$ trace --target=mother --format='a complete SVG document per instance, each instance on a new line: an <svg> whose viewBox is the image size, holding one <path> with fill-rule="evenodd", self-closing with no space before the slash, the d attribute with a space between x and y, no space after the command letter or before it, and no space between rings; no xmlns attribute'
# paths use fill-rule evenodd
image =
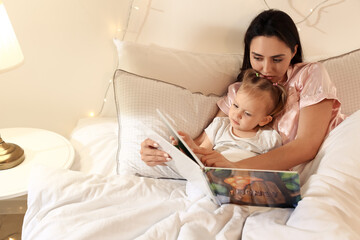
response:
<svg viewBox="0 0 360 240"><path fill-rule="evenodd" d="M273 127L279 131L283 141L283 146L264 154L242 160L238 162L230 162L219 153L213 150L197 149L193 152L203 155L201 159L205 165L209 166L256 169L283 170L291 169L295 166L313 159L316 155L327 134L345 118L340 112L340 103L336 95L336 89L330 80L327 72L321 63L303 63L302 49L296 25L287 13L277 10L266 10L253 19L246 32L244 40L245 45L243 63L237 82L229 86L228 95L218 102L219 111L217 116L226 116L234 98L237 90L241 84L244 69L252 68L273 82L283 85L288 92L288 99L284 113L273 120ZM162 165L170 159L168 154L157 149L158 144L150 139L146 139L141 145L141 158L148 166ZM196 139L197 143L201 143L203 134Z"/></svg>

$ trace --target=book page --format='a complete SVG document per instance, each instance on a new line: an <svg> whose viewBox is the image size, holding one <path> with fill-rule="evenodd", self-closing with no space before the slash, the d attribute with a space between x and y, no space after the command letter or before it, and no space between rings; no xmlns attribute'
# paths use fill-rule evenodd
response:
<svg viewBox="0 0 360 240"><path fill-rule="evenodd" d="M210 189L202 168L195 162L174 146L169 142L157 134L153 133L147 136L152 139L158 143L160 147L158 148L168 153L171 156L172 160L166 163L167 165L182 176L193 184L197 188L206 195L211 198L213 202L220 205L219 201L215 197Z"/></svg>

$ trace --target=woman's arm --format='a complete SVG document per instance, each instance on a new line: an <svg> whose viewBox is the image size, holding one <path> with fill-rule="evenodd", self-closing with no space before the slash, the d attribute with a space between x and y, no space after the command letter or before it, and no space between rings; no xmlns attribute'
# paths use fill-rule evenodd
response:
<svg viewBox="0 0 360 240"><path fill-rule="evenodd" d="M143 161L149 166L154 166L159 165L166 166L166 164L165 163L171 160L171 156L165 152L158 149L159 145L154 141L153 140L148 138L141 143L141 148L140 153L142 161ZM204 130L194 141L197 146L207 147L212 148L212 144L208 138ZM227 115L220 110L219 110L216 115L215 117L225 116Z"/></svg>
<svg viewBox="0 0 360 240"><path fill-rule="evenodd" d="M202 149L193 151L196 153L203 154L202 160L206 166L228 167L257 169L280 170L287 170L299 164L312 160L316 155L326 135L329 124L331 119L333 100L324 100L317 104L306 107L300 110L298 130L296 139L280 147L266 153L237 162L230 162L216 154L210 152L210 151Z"/></svg>

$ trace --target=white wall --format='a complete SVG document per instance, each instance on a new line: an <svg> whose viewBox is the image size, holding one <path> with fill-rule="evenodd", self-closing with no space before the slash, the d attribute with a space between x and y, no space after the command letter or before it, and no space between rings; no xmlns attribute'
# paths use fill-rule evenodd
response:
<svg viewBox="0 0 360 240"><path fill-rule="evenodd" d="M0 74L0 128L15 127L31 127L42 128L54 131L68 137L79 118L85 117L92 111L96 112L100 109L105 90L116 66L116 57L113 45L112 38L116 36L118 28L125 24L129 7L129 0L64 0L60 1L48 0L3 0L4 4L22 49L25 59L22 65L10 71Z"/></svg>
<svg viewBox="0 0 360 240"><path fill-rule="evenodd" d="M85 117L92 111L96 112L100 109L106 88L116 66L116 56L112 41L113 37L123 35L116 30L125 29L128 14L132 0L64 0L60 1L50 0L3 0L26 59L21 66L5 73L0 73L0 128L11 127L34 127L52 130L68 137L79 118ZM153 43L168 47L200 52L233 53L242 53L242 35L252 17L267 7L264 0L133 0L130 25L125 39L147 44ZM322 0L266 0L270 7L287 11L296 22L305 18L311 8L323 3L308 20L298 25L306 55L309 59L340 54L360 47L360 31L358 26L360 22L360 0L330 0L326 2Z"/></svg>

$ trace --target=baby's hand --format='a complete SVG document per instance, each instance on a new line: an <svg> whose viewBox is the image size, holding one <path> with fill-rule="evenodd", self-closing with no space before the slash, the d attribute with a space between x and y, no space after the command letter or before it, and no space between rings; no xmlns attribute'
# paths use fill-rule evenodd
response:
<svg viewBox="0 0 360 240"><path fill-rule="evenodd" d="M178 133L180 136L192 150L193 149L199 148L199 147L194 141L187 133L180 131L178 131Z"/></svg>
<svg viewBox="0 0 360 240"><path fill-rule="evenodd" d="M228 160L220 153L215 150L203 148L197 148L199 149L194 149L194 153L197 155L202 155L200 158L200 159L203 163L205 166L214 167L234 168L235 167L234 163L233 163Z"/></svg>
<svg viewBox="0 0 360 240"><path fill-rule="evenodd" d="M177 138L176 140L175 137L171 136L170 136L171 144L175 146L179 145L178 144Z"/></svg>

